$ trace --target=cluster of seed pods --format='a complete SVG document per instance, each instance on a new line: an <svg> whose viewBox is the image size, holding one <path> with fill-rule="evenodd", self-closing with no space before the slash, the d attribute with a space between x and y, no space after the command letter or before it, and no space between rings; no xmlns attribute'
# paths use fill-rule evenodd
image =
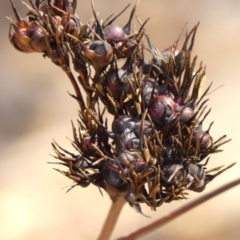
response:
<svg viewBox="0 0 240 240"><path fill-rule="evenodd" d="M76 14L77 0L58 0L50 1L37 0L26 5L29 11L24 20L20 16L11 1L16 18L16 22L10 20L11 24L9 38L15 48L25 53L34 52L41 52L64 70L72 82L76 94L72 95L79 103L80 108L78 128L73 125L73 139L72 143L77 153L72 153L60 147L55 141L52 145L61 164L70 170L57 170L74 181L76 185L87 187L90 183L107 191L112 198L124 195L131 205L137 205L144 202L154 209L163 203L186 198L186 190L201 192L209 182L232 165L225 168L216 168L211 171L206 167L210 154L218 152L221 145L227 142L224 136L215 141L210 134L210 125L205 131L202 124L210 111L207 107L205 98L210 88L202 92L202 83L205 77L205 69L200 62L199 68L195 70L197 57L192 58L191 54L198 25L184 35L185 39L181 48L177 48L179 44L179 40L165 50L160 53L152 43L146 29L147 19L143 24L138 18L139 30L132 29L132 24L138 1L131 11L129 19L123 27L117 25L117 19L129 6L125 7L116 17L112 15L105 20L99 20L92 0L93 19L86 24L82 23ZM115 117L109 129L105 110ZM152 53L150 61L145 58L145 51ZM78 81L75 80L72 68L78 75ZM81 93L80 88L84 90L85 96Z"/></svg>

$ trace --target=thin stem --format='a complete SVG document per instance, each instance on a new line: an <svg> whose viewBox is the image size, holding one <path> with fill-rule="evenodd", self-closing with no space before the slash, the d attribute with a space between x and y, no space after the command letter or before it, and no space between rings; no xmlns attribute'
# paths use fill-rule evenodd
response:
<svg viewBox="0 0 240 240"><path fill-rule="evenodd" d="M67 75L70 80L75 91L76 97L80 107L81 111L84 111L85 110L85 106L83 98L79 87L69 67L65 65L66 66L62 65L61 67L62 69Z"/></svg>
<svg viewBox="0 0 240 240"><path fill-rule="evenodd" d="M112 233L118 218L123 207L126 201L124 197L121 196L117 198L112 202L112 205L109 212L106 220L103 227L101 232L97 240L106 240L110 239L110 237Z"/></svg>
<svg viewBox="0 0 240 240"><path fill-rule="evenodd" d="M125 237L120 238L117 240L133 240L138 238L156 229L161 227L172 220L173 220L179 216L194 208L216 196L234 187L239 184L240 184L240 178L238 179L233 181L199 198L174 211L172 213L168 214L156 221L136 231Z"/></svg>

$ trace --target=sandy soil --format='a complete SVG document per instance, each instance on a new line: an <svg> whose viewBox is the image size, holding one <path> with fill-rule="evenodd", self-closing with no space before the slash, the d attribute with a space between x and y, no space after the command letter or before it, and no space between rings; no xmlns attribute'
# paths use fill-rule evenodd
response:
<svg viewBox="0 0 240 240"><path fill-rule="evenodd" d="M47 59L43 59L40 54L22 54L14 50L7 39L8 31L8 23L4 16L13 16L9 1L2 1L0 11L1 36L0 55L0 72L1 76L0 87L0 220L0 239L7 240L30 240L35 239L48 240L52 239L67 240L91 240L96 239L111 203L105 193L103 198L95 187L85 189L78 187L66 194L66 186L71 185L71 181L51 169L53 165L46 164L54 159L49 155L54 153L50 144L53 138L62 145L71 149L68 138L72 137L70 120L77 120L77 104L68 96L67 91L72 92L71 86L64 74ZM203 0L199 1L181 0L164 1L160 0L142 0L136 14L142 19L151 18L147 26L147 30L152 38L152 42L162 51L175 41L186 22L189 29L199 21L201 22L196 39L194 51L207 66L207 77L206 86L213 81L213 89L223 86L209 96L212 111L206 122L206 128L211 121L216 121L211 131L214 139L226 134L234 140L224 147L224 152L212 156L210 166L226 165L236 161L239 162L235 167L220 176L208 186L205 192L209 192L225 183L237 178L240 172L239 151L240 134L239 129L240 116L239 112L240 94L240 52L239 48L240 38L240 1L232 0ZM142 239L188 240L193 239L199 240L203 239L232 240L240 239L239 223L240 219L240 186L219 196L188 213ZM128 206L125 207L112 238L115 239L151 222L187 202L183 201L164 205L155 212L143 206L143 212L152 218L146 218L138 214ZM112 11L119 12L129 1L96 0L96 8L104 19ZM91 17L90 0L80 0L78 6L78 13L82 21L86 21ZM14 0L23 15L25 8L20 1ZM188 198L194 199L200 195L192 192ZM120 25L125 23L123 16L119 21Z"/></svg>

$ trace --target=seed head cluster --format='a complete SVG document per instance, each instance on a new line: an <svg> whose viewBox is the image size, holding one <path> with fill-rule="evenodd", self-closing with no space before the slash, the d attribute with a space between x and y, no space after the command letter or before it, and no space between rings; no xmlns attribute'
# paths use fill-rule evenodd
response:
<svg viewBox="0 0 240 240"><path fill-rule="evenodd" d="M16 20L10 20L9 38L13 46L18 50L25 53L37 52L41 53L55 64L63 69L72 83L75 93L72 97L79 103L79 118L77 127L72 122L73 136L72 144L76 153L69 152L53 141L52 145L60 164L68 168L65 170L55 169L74 181L76 186L86 187L92 184L106 191L113 199L123 195L131 205L139 207L139 203L145 203L154 210L165 202L170 202L174 200L185 199L188 190L200 192L218 175L230 167L218 167L211 170L206 169L211 154L221 151L218 147L229 141L223 136L215 141L210 133L211 125L205 129L202 124L210 111L207 106L208 99L206 99L210 86L203 92L202 85L205 78L205 68L201 62L197 68L197 57L192 57L192 50L198 25L194 26L191 31L187 31L172 45L161 52L153 45L146 30L148 19L144 22L137 18L138 30L132 28L132 23L138 2L133 8L124 26L118 26L117 21L118 17L123 14L129 5L115 16L111 15L104 20L100 20L92 2L93 18L87 23L82 23L76 14L77 0L36 0L25 4L29 11L25 18L21 18L11 1ZM109 124L106 117L105 111L114 116L113 122ZM182 47L179 47L180 38L184 38Z"/></svg>

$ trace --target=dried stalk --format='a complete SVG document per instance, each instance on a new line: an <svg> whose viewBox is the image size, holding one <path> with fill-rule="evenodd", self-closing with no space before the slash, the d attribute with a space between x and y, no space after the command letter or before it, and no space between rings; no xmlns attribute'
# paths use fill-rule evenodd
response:
<svg viewBox="0 0 240 240"><path fill-rule="evenodd" d="M240 178L237 179L229 183L224 185L213 191L195 200L176 210L169 214L167 214L163 217L156 221L146 226L141 228L138 230L125 237L120 238L117 240L131 240L138 239L138 238L159 228L171 221L175 219L185 213L194 208L216 196L240 184Z"/></svg>
<svg viewBox="0 0 240 240"><path fill-rule="evenodd" d="M116 200L112 201L112 205L109 212L106 220L103 227L101 232L97 240L106 240L110 239L110 237L112 233L118 218L124 205L126 202L126 201L124 197L118 197Z"/></svg>

